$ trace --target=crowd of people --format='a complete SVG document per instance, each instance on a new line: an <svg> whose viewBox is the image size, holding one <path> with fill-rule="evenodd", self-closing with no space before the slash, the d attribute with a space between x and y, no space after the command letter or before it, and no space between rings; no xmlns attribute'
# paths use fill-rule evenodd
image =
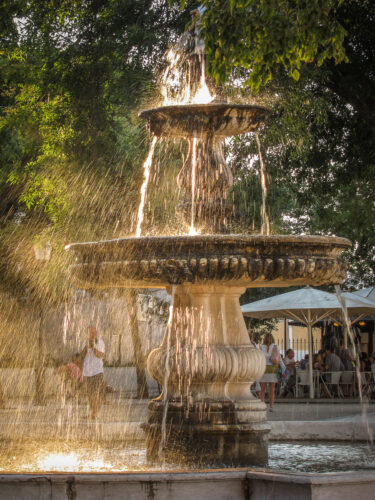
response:
<svg viewBox="0 0 375 500"><path fill-rule="evenodd" d="M251 388L252 392L263 401L268 386L269 402L269 411L273 411L276 389L281 397L295 397L298 371L309 369L309 355L307 354L300 360L295 360L295 351L291 348L287 349L283 356L272 334L269 332L264 335L260 349L265 354L266 366L265 372L261 379L253 384ZM353 381L353 372L371 372L373 381L375 377L375 353L369 357L364 351L358 356L353 348L346 348L342 341L337 349L328 346L324 349L319 350L313 357L312 364L321 386L321 397L332 397L327 387L331 381L332 373L341 372L340 382L342 385L344 398L350 396L350 388ZM253 346L258 347L253 340Z"/></svg>

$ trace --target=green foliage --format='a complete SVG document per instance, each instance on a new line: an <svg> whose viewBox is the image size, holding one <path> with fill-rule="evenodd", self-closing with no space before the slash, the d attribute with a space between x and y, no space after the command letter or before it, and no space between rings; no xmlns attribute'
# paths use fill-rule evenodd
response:
<svg viewBox="0 0 375 500"><path fill-rule="evenodd" d="M202 15L200 27L205 44L209 73L219 81L226 81L235 67L248 69L248 76L245 84L249 85L254 92L274 77L276 71L281 68L285 69L289 77L299 81L302 64L314 62L319 67L327 60L332 59L337 63L347 60L343 44L346 31L337 19L337 12L343 0L268 0L247 0L239 1L203 0L201 3L205 10Z"/></svg>
<svg viewBox="0 0 375 500"><path fill-rule="evenodd" d="M265 155L268 183L268 205L272 232L326 234L348 237L353 243L352 249L345 254L349 267L348 286L374 285L375 281L375 225L374 208L371 196L375 188L375 130L374 126L375 106L374 92L375 86L375 33L373 26L375 15L375 4L366 0L349 0L341 4L335 15L348 34L343 45L349 60L336 65L328 60L322 66L302 65L299 82L292 81L284 70L276 67L273 79L260 89L255 102L271 107L274 111L265 128L260 131L261 142ZM255 140L250 137L238 138L232 142L230 149L233 167L244 180L244 185L235 176L234 195L238 205L236 224L245 230L259 232L260 224L260 197L257 161L253 161L257 154ZM242 99L254 102L249 90L237 83ZM243 69L239 76L244 82L247 77L247 71Z"/></svg>
<svg viewBox="0 0 375 500"><path fill-rule="evenodd" d="M162 55L172 39L183 30L189 16L176 9L169 9L168 4L149 0L54 0L50 2L10 0L1 3L0 82L0 244L2 251L0 273L4 282L14 289L30 289L35 296L52 300L68 295L66 283L67 258L63 249L65 243L74 240L87 240L125 235L133 231L142 164L148 147L148 135L136 114L144 101L154 92L155 79L154 72L161 65ZM49 272L34 272L33 242L36 236L42 241L49 241L53 244L52 261L46 267ZM22 211L25 217L13 216ZM22 249L21 255L14 248Z"/></svg>

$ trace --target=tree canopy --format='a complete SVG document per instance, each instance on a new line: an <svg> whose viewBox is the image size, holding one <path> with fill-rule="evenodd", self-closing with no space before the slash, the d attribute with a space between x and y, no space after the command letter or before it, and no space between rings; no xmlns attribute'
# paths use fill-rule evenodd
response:
<svg viewBox="0 0 375 500"><path fill-rule="evenodd" d="M32 0L7 0L1 3L0 45L0 272L3 281L12 289L19 285L38 292L41 297L60 297L67 286L64 245L70 241L124 236L132 231L142 174L141 167L150 139L136 115L154 96L157 75L163 64L164 50L184 31L197 2L187 2L182 12L176 2L144 0L51 0L47 2ZM204 11L199 29L205 41L208 69L214 77L235 88L241 102L263 103L273 108L274 113L267 126L259 132L268 175L268 203L273 231L334 234L351 238L354 247L347 257L351 267L351 283L373 284L375 280L374 146L375 84L375 4L369 0L296 0L203 1ZM234 139L228 146L236 181L232 193L237 207L232 229L256 233L260 227L260 197L256 142L251 135ZM175 180L181 159L180 147L173 144L156 167L169 195L151 192L145 209L166 227L177 197ZM34 272L33 245L51 241L54 249L52 261L40 272ZM147 230L151 233L157 230L146 220Z"/></svg>
<svg viewBox="0 0 375 500"><path fill-rule="evenodd" d="M148 136L137 115L142 105L154 92L156 74L162 62L162 56L169 45L183 30L189 17L188 13L181 13L178 8L170 9L167 2L154 2L150 0L52 0L48 2L11 0L1 3L0 82L0 242L2 253L0 269L4 282L14 289L18 281L31 290L38 290L45 296L59 295L67 284L65 279L55 279L66 264L63 246L70 241L125 235L132 227L141 176L141 166L147 150ZM33 245L52 240L54 248L53 257L45 272L34 272ZM48 280L49 287L39 285L42 279Z"/></svg>
<svg viewBox="0 0 375 500"><path fill-rule="evenodd" d="M327 60L332 59L337 63L346 59L343 43L346 31L336 14L344 0L315 0L308 2L304 0L230 0L224 2L220 0L201 0L201 21L200 26L203 36L211 74L218 80L225 81L236 67L250 69L246 83L255 91L271 79L279 67L285 69L290 77L299 80L301 64L315 62L319 67ZM185 1L180 1L180 6L184 5Z"/></svg>
<svg viewBox="0 0 375 500"><path fill-rule="evenodd" d="M375 32L373 28L375 19L375 3L365 0L302 2L281 1L275 2L250 1L240 2L203 2L206 8L202 16L201 32L206 44L209 68L215 77L227 79L228 83L238 80L242 81L241 94L255 102L246 87L257 91L256 100L272 106L274 113L268 125L260 134L266 158L269 181L269 207L273 229L278 231L332 234L348 237L353 243L352 251L347 254L351 272L348 284L373 284L375 280L375 208L372 194L375 190ZM246 184L253 186L257 169L248 169L249 158L257 152L255 141L248 138L239 138L234 141L232 158ZM237 189L238 201L252 221L259 216L254 211L254 191L241 188L239 180ZM319 27L317 32L301 30L294 21L296 16L308 27L312 24ZM297 58L299 75L293 75L293 60L288 59L288 53ZM231 26L231 29L220 31L213 21L222 12L219 25ZM280 29L280 16L284 16L285 27ZM269 56L267 47L272 47L273 57ZM285 34L285 42L280 39L281 31ZM292 37L293 30L298 31L298 36ZM288 6L292 15L287 16ZM257 57L254 51L259 46Z"/></svg>

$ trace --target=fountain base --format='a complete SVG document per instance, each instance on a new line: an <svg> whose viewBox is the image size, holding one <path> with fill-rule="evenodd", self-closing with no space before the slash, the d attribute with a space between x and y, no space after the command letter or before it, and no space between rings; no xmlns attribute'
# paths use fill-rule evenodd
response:
<svg viewBox="0 0 375 500"><path fill-rule="evenodd" d="M244 291L243 287L224 285L201 285L178 285L172 293L173 299L172 313L162 345L150 353L148 360L149 373L163 386L163 394L149 403L147 423L142 426L146 433L148 458L151 462L160 460L160 456L168 462L213 465L218 466L263 465L267 463L267 435L270 429L266 421L266 405L253 397L250 391L251 382L260 378L264 372L265 362L263 354L251 345L239 304L239 297Z"/></svg>
<svg viewBox="0 0 375 500"><path fill-rule="evenodd" d="M163 437L163 425L164 405L162 401L150 401L147 422L142 427L146 434L147 456L148 461L152 463L159 462L161 458L168 463L177 463L201 466L237 466L266 465L268 460L268 435L271 426L264 420L264 403L258 400L253 400L241 403L205 401L192 404L187 401L169 402L166 415L165 432Z"/></svg>

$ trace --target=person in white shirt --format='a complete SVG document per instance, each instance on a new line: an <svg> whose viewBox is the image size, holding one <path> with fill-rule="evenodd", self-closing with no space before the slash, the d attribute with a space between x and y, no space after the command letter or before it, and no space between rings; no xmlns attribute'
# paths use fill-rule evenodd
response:
<svg viewBox="0 0 375 500"><path fill-rule="evenodd" d="M82 347L81 356L83 360L83 377L91 413L90 418L94 420L96 419L104 398L105 392L105 385L103 373L103 361L105 350L105 346L102 339L97 338L97 331L95 326L88 326L86 340L83 342Z"/></svg>

